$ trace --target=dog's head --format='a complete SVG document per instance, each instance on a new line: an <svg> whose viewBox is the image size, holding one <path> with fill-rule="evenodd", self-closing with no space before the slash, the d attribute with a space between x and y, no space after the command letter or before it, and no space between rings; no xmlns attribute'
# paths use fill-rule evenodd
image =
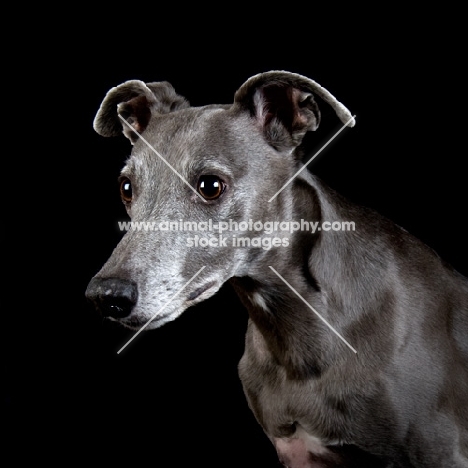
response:
<svg viewBox="0 0 468 468"><path fill-rule="evenodd" d="M128 81L110 90L104 99L95 119L94 128L100 135L108 137L124 134L132 143L132 152L120 175L120 188L122 200L133 223L106 263L88 285L86 295L106 315L129 327L141 327L148 322L148 328L155 328L177 317L187 308L215 294L223 284L232 277L256 275L259 263L268 256L277 255L287 244L280 236L276 242L265 242L266 236L254 223L289 219L292 209L291 194L289 186L271 201L272 196L293 176L300 164L296 157L305 133L316 130L320 122L320 113L314 94L331 105L342 122L353 127L354 120L348 110L326 90L312 80L296 74L280 71L273 71L253 76L235 92L233 104L193 107L166 82L146 84L137 80Z"/></svg>

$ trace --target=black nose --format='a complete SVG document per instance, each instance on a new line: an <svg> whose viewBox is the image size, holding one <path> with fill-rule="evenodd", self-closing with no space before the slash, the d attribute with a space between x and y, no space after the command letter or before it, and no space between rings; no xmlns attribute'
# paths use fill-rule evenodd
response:
<svg viewBox="0 0 468 468"><path fill-rule="evenodd" d="M138 293L136 284L131 281L117 278L93 278L88 285L85 295L96 307L104 317L122 318L128 316L131 312L137 300Z"/></svg>

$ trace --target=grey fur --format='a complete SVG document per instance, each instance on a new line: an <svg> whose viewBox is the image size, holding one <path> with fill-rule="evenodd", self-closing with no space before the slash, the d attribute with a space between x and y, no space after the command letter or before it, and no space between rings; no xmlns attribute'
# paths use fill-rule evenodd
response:
<svg viewBox="0 0 468 468"><path fill-rule="evenodd" d="M270 197L302 167L299 157L303 135L318 128L321 116L314 95L331 105L342 122L354 126L350 112L320 85L305 77L280 70L253 76L235 93L234 104L193 108L166 83L127 82L109 91L95 119L95 129L104 136L114 136L122 130L135 146L121 174L131 180L134 200L126 207L133 221L180 220L196 222L207 221L279 220L355 221L356 231L289 232L288 245L269 249L233 247L234 233L224 232L228 239L226 247L187 247L193 232L128 232L87 288L87 296L107 316L135 329L152 320L148 328L156 328L180 315L185 309L215 294L227 280L232 283L250 314L245 350L238 369L250 408L288 466L330 467L468 468L468 281L408 232L371 210L352 204L305 170L269 204ZM139 137L120 123L118 112L195 188L201 175L218 175L225 183L225 190L217 200L203 202ZM308 450L307 460L297 461L292 449L283 453L281 448L303 431L317 439L326 452ZM358 351L354 354L271 270L270 264ZM205 264L204 271L184 290L184 285ZM179 290L183 290L158 316L154 316ZM216 239L219 233L197 232L206 239ZM266 233L248 232L245 236L267 238Z"/></svg>

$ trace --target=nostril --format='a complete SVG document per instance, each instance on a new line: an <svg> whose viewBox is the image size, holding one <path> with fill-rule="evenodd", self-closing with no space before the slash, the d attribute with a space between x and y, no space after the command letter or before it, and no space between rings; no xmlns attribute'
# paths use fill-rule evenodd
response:
<svg viewBox="0 0 468 468"><path fill-rule="evenodd" d="M85 295L105 317L122 318L129 315L137 301L137 287L134 282L118 278L98 278L94 277L90 282L87 288Z"/></svg>
<svg viewBox="0 0 468 468"><path fill-rule="evenodd" d="M99 308L103 314L105 316L117 318L122 318L127 316L131 313L134 303L131 302L123 298L105 297L100 300Z"/></svg>

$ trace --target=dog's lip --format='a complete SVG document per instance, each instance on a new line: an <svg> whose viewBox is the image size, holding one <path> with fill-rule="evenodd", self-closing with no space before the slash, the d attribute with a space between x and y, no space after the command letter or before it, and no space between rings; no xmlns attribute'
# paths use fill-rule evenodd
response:
<svg viewBox="0 0 468 468"><path fill-rule="evenodd" d="M192 301L199 297L200 296L205 292L211 288L216 285L216 281L212 281L196 289L190 293L188 294L187 299L188 301Z"/></svg>
<svg viewBox="0 0 468 468"><path fill-rule="evenodd" d="M146 321L136 316L132 315L129 315L131 316L120 318L106 317L106 319L111 321L112 322L116 322L132 330L137 330L148 321L146 319Z"/></svg>
<svg viewBox="0 0 468 468"><path fill-rule="evenodd" d="M170 313L166 313L168 314L156 315L149 318L145 317L142 318L137 316L132 315L128 317L120 319L111 319L119 322L126 327L135 330L140 330L144 328L148 327L148 330L155 328L159 328L166 323L173 320Z"/></svg>

